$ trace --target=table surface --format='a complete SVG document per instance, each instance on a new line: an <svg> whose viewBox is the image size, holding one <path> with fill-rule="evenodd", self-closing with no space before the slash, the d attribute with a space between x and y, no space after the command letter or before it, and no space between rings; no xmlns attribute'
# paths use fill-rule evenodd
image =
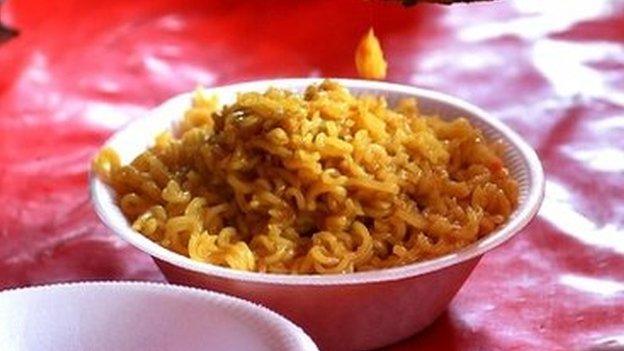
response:
<svg viewBox="0 0 624 351"><path fill-rule="evenodd" d="M0 221L0 288L79 280L164 280L150 258L116 238L97 220L88 201L87 172L90 158L112 132L172 95L192 89L199 84L210 86L262 78L289 77L355 77L353 54L358 38L372 25L382 41L389 64L388 81L428 87L458 96L485 108L526 138L537 150L547 174L546 198L538 216L520 235L484 257L443 316L424 332L390 348L399 351L417 347L424 350L581 349L624 347L624 48L624 2L575 0L523 0L449 6L425 5L409 8L373 1L151 1L11 0L3 4L2 19L21 31L20 37L0 46Z"/></svg>

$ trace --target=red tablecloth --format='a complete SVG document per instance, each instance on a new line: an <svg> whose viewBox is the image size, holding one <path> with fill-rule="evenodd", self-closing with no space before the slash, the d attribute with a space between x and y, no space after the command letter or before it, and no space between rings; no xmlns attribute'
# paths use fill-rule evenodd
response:
<svg viewBox="0 0 624 351"><path fill-rule="evenodd" d="M0 288L64 281L106 279L164 280L149 257L121 242L98 222L89 204L86 179L89 160L101 143L115 130L168 97L202 84L210 86L259 78L315 76L354 77L353 52L359 36L372 24L382 41L389 63L389 81L428 87L456 95L487 109L526 138L538 150L547 174L546 199L537 219L512 241L485 256L446 313L426 331L392 348L400 351L414 348L472 350L511 349L580 349L624 345L624 47L624 3L615 1L559 0L519 0L447 7L428 5L408 9L371 1L151 1L12 0L2 6L2 18L21 31L20 36L0 48Z"/></svg>

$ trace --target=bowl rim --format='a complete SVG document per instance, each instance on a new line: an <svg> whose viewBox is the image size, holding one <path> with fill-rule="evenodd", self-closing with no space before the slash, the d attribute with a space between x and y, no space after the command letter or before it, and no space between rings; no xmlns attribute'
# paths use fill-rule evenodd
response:
<svg viewBox="0 0 624 351"><path fill-rule="evenodd" d="M256 318L264 318L268 327L275 335L285 349L314 351L319 349L311 338L300 326L278 313L260 304L237 297L218 292L205 290L199 288L158 282L140 281L83 281L81 282L66 282L11 288L0 290L0 301L4 298L9 298L16 295L33 294L45 294L52 291L65 292L84 292L88 290L96 290L100 291L103 289L133 291L139 293L150 293L159 294L164 297L178 299L176 298L193 296L215 305L222 304L228 304L238 309L251 311Z"/></svg>
<svg viewBox="0 0 624 351"><path fill-rule="evenodd" d="M439 257L402 266L369 271L344 274L320 275L298 275L252 272L242 271L196 261L167 249L150 240L132 229L128 222L121 223L112 218L117 206L103 201L107 194L107 186L90 170L89 179L91 200L97 214L105 225L117 235L137 248L153 257L183 269L220 278L247 282L284 285L348 285L374 283L406 279L446 268L480 256L505 242L523 229L537 213L543 200L545 184L544 174L540 160L531 146L509 127L482 109L459 98L435 91L401 84L365 80L334 78L284 78L252 81L207 88L206 93L228 93L244 91L262 91L271 86L283 88L299 88L328 79L335 81L349 88L372 89L380 91L399 93L434 100L466 111L499 132L518 153L526 164L527 173L530 183L525 199L515 211L514 216L500 228L476 242L461 249ZM136 126L161 110L190 99L191 93L183 93L170 98L147 113L118 130L101 147L109 145L119 134Z"/></svg>

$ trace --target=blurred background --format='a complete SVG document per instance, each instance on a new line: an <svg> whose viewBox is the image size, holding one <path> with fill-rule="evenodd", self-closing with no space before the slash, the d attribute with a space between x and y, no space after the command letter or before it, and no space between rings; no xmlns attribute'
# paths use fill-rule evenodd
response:
<svg viewBox="0 0 624 351"><path fill-rule="evenodd" d="M381 41L389 65L387 81L430 88L461 97L488 110L526 138L538 152L547 173L546 199L537 219L521 234L483 259L446 313L424 332L391 348L396 350L421 349L491 350L496 349L623 349L624 340L624 1L552 0L502 0L465 5L420 5L408 8L389 2L369 0L235 1L9 0L1 4L1 20L20 34L0 45L0 204L0 289L53 282L80 280L164 280L152 260L113 236L97 219L89 205L87 178L90 157L112 132L174 94L191 90L198 85L213 86L262 78L293 77L356 77L353 53L360 37L372 26Z"/></svg>

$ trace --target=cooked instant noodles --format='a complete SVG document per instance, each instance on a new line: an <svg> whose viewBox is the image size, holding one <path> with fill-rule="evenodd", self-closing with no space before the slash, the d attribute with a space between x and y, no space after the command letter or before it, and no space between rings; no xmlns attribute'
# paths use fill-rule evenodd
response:
<svg viewBox="0 0 624 351"><path fill-rule="evenodd" d="M219 108L216 99L199 90L195 93L192 105L174 131L166 131L156 138L154 146L138 156L128 165L122 165L115 151L105 148L96 156L93 166L99 177L115 190L119 207L134 229L160 245L195 260L246 271L298 274L330 274L372 270L398 266L436 257L462 248L489 234L508 219L518 202L518 187L499 158L503 145L499 142L486 140L480 131L463 118L446 121L434 116L422 116L414 99L403 100L390 108L381 96L353 96L347 89L332 81L324 81L301 94L279 89L238 94L236 103Z"/></svg>

